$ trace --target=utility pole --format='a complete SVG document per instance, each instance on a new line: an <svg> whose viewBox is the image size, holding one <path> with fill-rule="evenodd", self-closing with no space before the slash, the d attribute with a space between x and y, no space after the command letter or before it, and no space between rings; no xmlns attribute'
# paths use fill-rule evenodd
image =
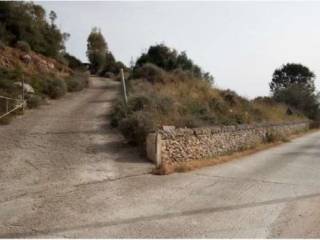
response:
<svg viewBox="0 0 320 240"><path fill-rule="evenodd" d="M124 72L122 67L121 70L121 77L122 89L124 101L124 102L127 107L127 101L128 103L127 96L126 85L124 77Z"/></svg>

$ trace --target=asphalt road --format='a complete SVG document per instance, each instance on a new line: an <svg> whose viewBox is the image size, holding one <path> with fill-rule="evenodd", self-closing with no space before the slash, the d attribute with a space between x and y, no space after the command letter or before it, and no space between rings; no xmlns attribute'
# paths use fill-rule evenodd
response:
<svg viewBox="0 0 320 240"><path fill-rule="evenodd" d="M152 166L137 155L135 149L126 146L119 134L105 126L105 112L109 111L112 99L116 96L117 83L94 78L92 88L80 93L71 95L39 110L29 113L13 122L10 126L0 127L1 142L0 149L0 237L97 237L112 238L125 237L150 238L155 237L224 238L311 237L320 237L320 132L311 133L286 144L223 164L186 173L173 174L168 176L157 176L148 174Z"/></svg>

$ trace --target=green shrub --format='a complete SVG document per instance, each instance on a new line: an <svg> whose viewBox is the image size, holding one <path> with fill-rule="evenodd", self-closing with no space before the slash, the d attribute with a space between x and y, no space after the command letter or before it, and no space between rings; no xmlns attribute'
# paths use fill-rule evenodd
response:
<svg viewBox="0 0 320 240"><path fill-rule="evenodd" d="M88 76L86 74L80 73L76 73L68 79L66 81L68 91L71 92L80 91L88 86Z"/></svg>
<svg viewBox="0 0 320 240"><path fill-rule="evenodd" d="M153 64L164 70L169 72L173 71L177 69L181 69L187 72L191 72L193 76L203 79L213 84L213 78L210 73L204 71L187 56L186 52L179 53L174 49L168 47L163 44L158 44L150 47L147 52L142 54L137 60L135 65L135 69L147 64Z"/></svg>
<svg viewBox="0 0 320 240"><path fill-rule="evenodd" d="M29 53L31 50L30 46L27 42L23 41L19 41L16 43L16 47L22 51L27 52L25 53Z"/></svg>
<svg viewBox="0 0 320 240"><path fill-rule="evenodd" d="M175 125L177 125L179 127L197 128L198 127L204 126L204 122L200 119L194 116L190 115L184 115L177 120Z"/></svg>
<svg viewBox="0 0 320 240"><path fill-rule="evenodd" d="M70 55L72 54L64 53L63 57L64 57L65 60L67 60L67 64L71 69L76 70L85 71L86 69L86 68L81 61L74 56Z"/></svg>
<svg viewBox="0 0 320 240"><path fill-rule="evenodd" d="M126 138L130 143L143 147L144 146L146 137L149 132L153 131L156 127L151 114L147 112L143 112L139 111L140 112L135 112L127 117L121 120L119 126L119 128L121 132Z"/></svg>
<svg viewBox="0 0 320 240"><path fill-rule="evenodd" d="M123 101L124 100L117 99L117 100L114 104L113 108L110 115L110 123L112 127L118 127L120 123L121 120L125 118L127 114L126 113L126 107Z"/></svg>
<svg viewBox="0 0 320 240"><path fill-rule="evenodd" d="M49 79L45 81L44 82L44 93L50 97L50 98L55 99L62 97L66 93L67 89L67 87L65 81L60 79Z"/></svg>
<svg viewBox="0 0 320 240"><path fill-rule="evenodd" d="M174 102L172 98L168 96L156 95L154 96L150 96L153 101L153 110L157 112L158 114L167 115L172 112L174 111Z"/></svg>
<svg viewBox="0 0 320 240"><path fill-rule="evenodd" d="M13 89L14 87L14 81L11 80L7 78L1 78L0 76L0 89L7 90Z"/></svg>
<svg viewBox="0 0 320 240"><path fill-rule="evenodd" d="M46 84L46 80L42 78L39 76L32 76L30 80L30 84L34 90L36 94L44 94L45 92Z"/></svg>
<svg viewBox="0 0 320 240"><path fill-rule="evenodd" d="M265 136L264 142L266 143L283 142L287 142L288 140L288 139L283 133L277 132L273 130L269 130L269 132L268 130Z"/></svg>
<svg viewBox="0 0 320 240"><path fill-rule="evenodd" d="M27 99L27 104L28 108L38 108L40 105L42 101L42 98L40 96L36 95L31 95L33 96L29 96Z"/></svg>
<svg viewBox="0 0 320 240"><path fill-rule="evenodd" d="M82 83L76 78L72 78L66 81L67 86L67 90L70 92L72 92L79 91L83 89Z"/></svg>
<svg viewBox="0 0 320 240"><path fill-rule="evenodd" d="M221 113L226 112L224 111L228 108L228 104L227 106L226 102L219 98L215 97L214 97L210 99L208 104L210 109L214 111L214 112Z"/></svg>
<svg viewBox="0 0 320 240"><path fill-rule="evenodd" d="M142 66L138 68L135 69L131 77L132 78L139 78L144 79L151 83L162 83L166 82L166 75L164 70L155 65L150 63L147 63Z"/></svg>
<svg viewBox="0 0 320 240"><path fill-rule="evenodd" d="M140 95L136 96L131 96L128 100L128 111L133 112L140 111L144 109L148 106L151 106L151 101L152 101L148 95Z"/></svg>
<svg viewBox="0 0 320 240"><path fill-rule="evenodd" d="M115 74L111 72L105 72L102 74L102 78L103 77L111 79L115 79Z"/></svg>
<svg viewBox="0 0 320 240"><path fill-rule="evenodd" d="M199 101L192 99L188 99L188 100L185 104L186 109L187 113L191 114L192 115L198 116L202 116L208 113L208 109L207 108L206 103L202 103Z"/></svg>
<svg viewBox="0 0 320 240"><path fill-rule="evenodd" d="M66 59L64 55L60 54L58 54L55 58L56 60L64 65L69 66L69 63L68 59Z"/></svg>
<svg viewBox="0 0 320 240"><path fill-rule="evenodd" d="M0 50L4 50L6 46L0 39Z"/></svg>
<svg viewBox="0 0 320 240"><path fill-rule="evenodd" d="M18 86L14 83L21 80L21 70L19 69L12 70L1 68L0 69L0 87L1 95L3 95L9 97L15 97L19 94L21 93L21 88L17 87Z"/></svg>

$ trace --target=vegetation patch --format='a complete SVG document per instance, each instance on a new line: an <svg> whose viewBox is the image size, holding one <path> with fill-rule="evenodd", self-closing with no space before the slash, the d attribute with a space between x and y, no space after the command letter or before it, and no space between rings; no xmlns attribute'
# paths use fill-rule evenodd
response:
<svg viewBox="0 0 320 240"><path fill-rule="evenodd" d="M27 104L28 108L33 109L33 108L37 108L42 104L43 100L41 96L36 95L32 95L28 97L27 100Z"/></svg>
<svg viewBox="0 0 320 240"><path fill-rule="evenodd" d="M31 47L30 46L27 42L23 41L18 41L16 44L16 48L24 52L29 53L31 51Z"/></svg>
<svg viewBox="0 0 320 240"><path fill-rule="evenodd" d="M276 131L268 131L266 134L265 139L265 143L283 142L287 142L289 137L284 134L280 132Z"/></svg>
<svg viewBox="0 0 320 240"><path fill-rule="evenodd" d="M188 127L190 128L217 125L249 124L256 123L278 123L302 120L306 118L298 111L291 113L288 112L289 107L284 103L278 103L269 97L259 98L253 100L249 100L241 96L230 90L222 90L214 86L207 78L203 78L201 74L195 74L190 71L172 67L169 71L161 68L165 63L154 65L158 61L153 60L142 65L138 58L137 63L127 81L129 95L127 107L120 98L114 106L114 110L111 115L112 121L112 125L118 127L125 137L132 143L143 147L147 133L165 125L172 125L178 127ZM143 59L149 59L144 53ZM159 46L162 50L163 45Z"/></svg>
<svg viewBox="0 0 320 240"><path fill-rule="evenodd" d="M67 89L69 92L73 92L80 91L87 87L88 87L88 83L89 83L88 79L88 75L83 73L77 72L72 75L72 76L67 79L66 78Z"/></svg>

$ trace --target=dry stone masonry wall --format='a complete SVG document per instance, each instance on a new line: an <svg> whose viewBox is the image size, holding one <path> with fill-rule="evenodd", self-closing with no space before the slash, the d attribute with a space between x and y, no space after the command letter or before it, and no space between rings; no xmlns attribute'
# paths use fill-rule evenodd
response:
<svg viewBox="0 0 320 240"><path fill-rule="evenodd" d="M177 164L188 161L199 160L211 158L250 148L266 141L268 134L272 133L284 136L288 136L305 130L309 128L309 122L295 122L297 123L275 124L238 125L234 126L212 127L189 129L191 128L184 128L176 129L173 127L165 127L157 132L149 135L147 139L147 156L158 165L162 163L171 164Z"/></svg>

